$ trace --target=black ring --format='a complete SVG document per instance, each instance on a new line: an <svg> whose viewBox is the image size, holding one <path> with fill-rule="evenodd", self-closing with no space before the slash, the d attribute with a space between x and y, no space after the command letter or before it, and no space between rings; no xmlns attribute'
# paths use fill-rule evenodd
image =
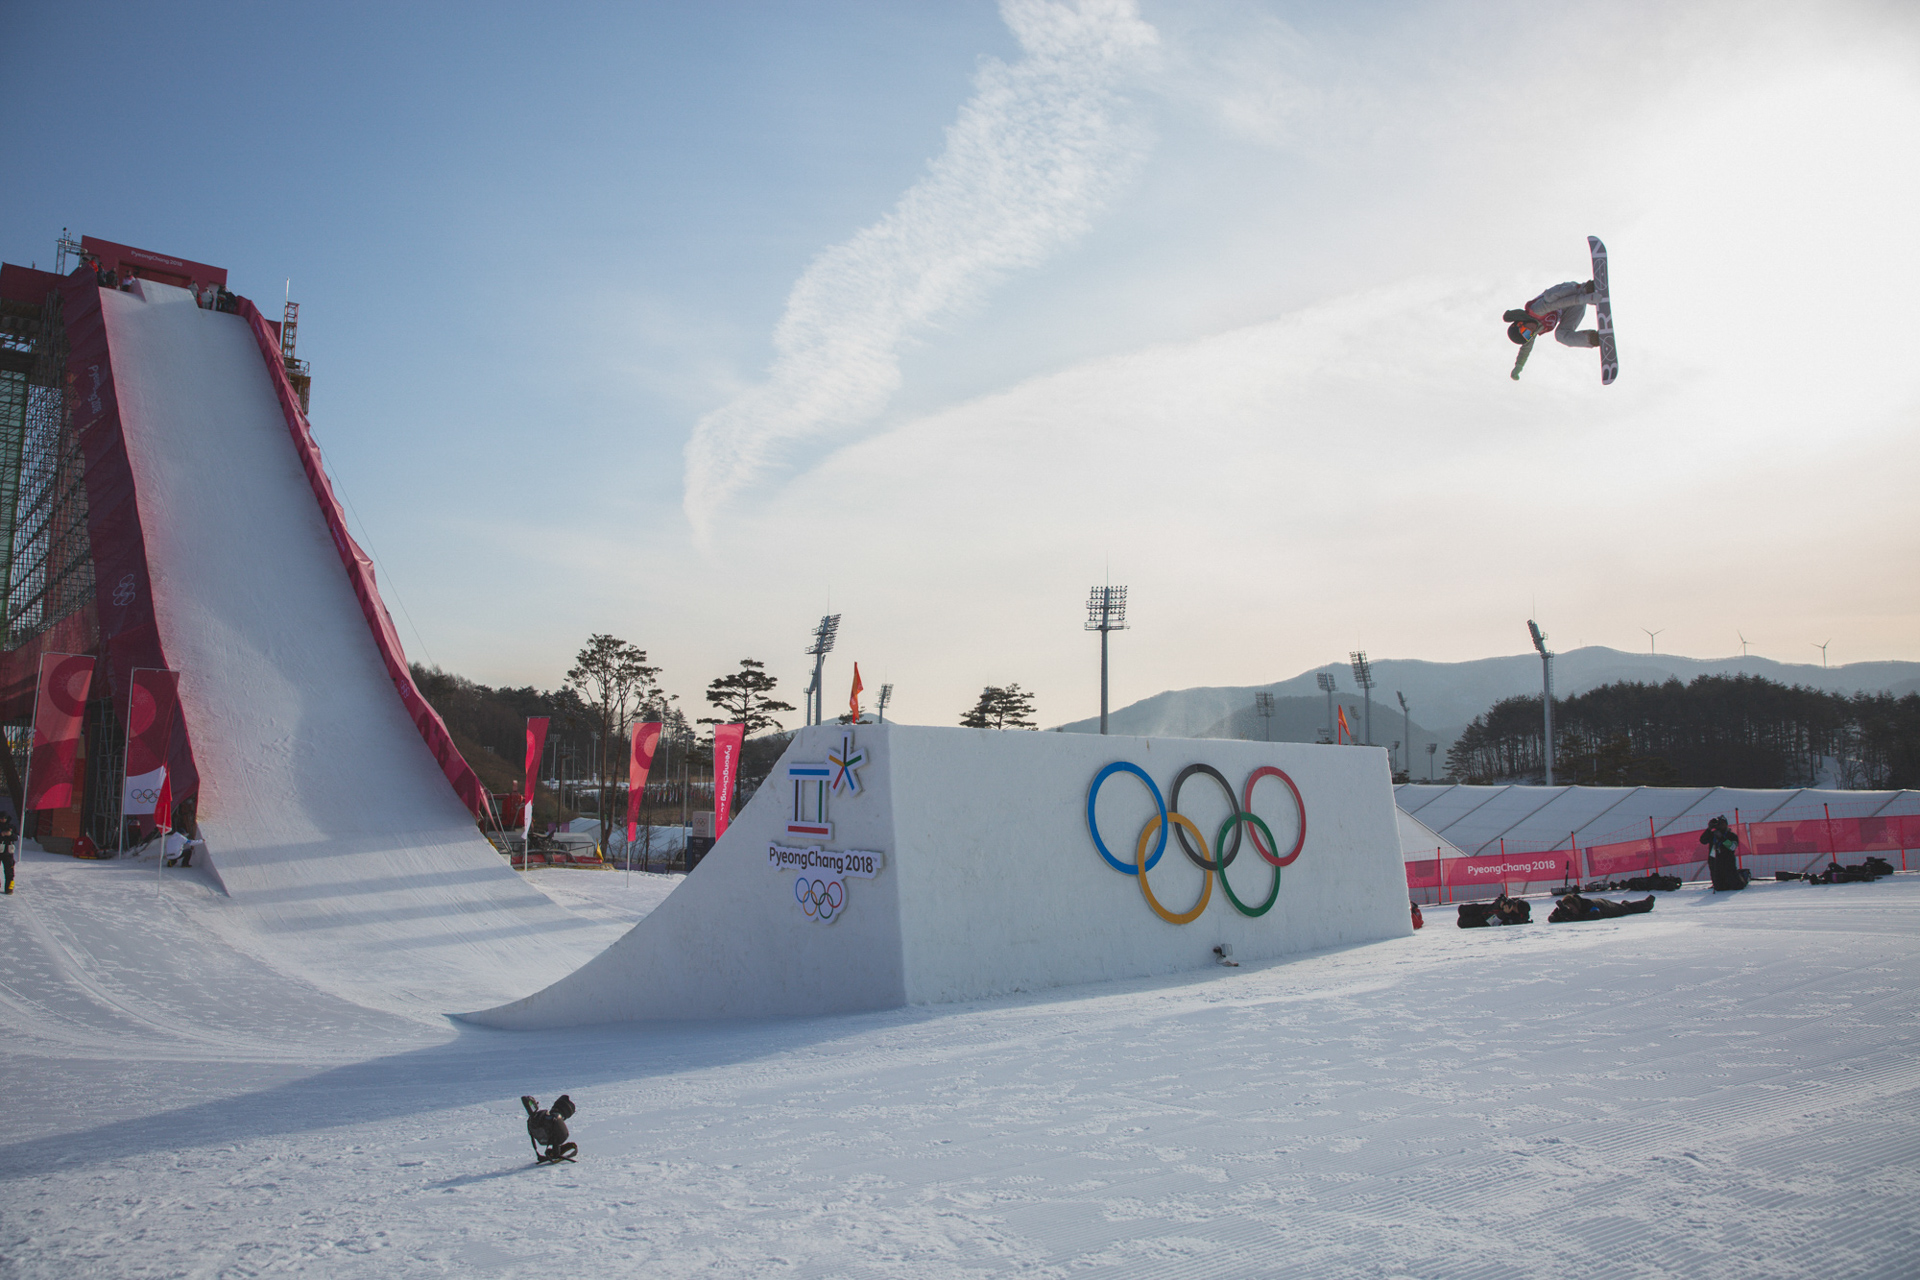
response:
<svg viewBox="0 0 1920 1280"><path fill-rule="evenodd" d="M1240 851L1243 824L1237 822L1233 827L1230 845L1217 860L1211 860L1192 847L1185 831L1179 824L1174 824L1174 833L1183 851L1193 863L1206 872L1224 872ZM1231 814L1241 813L1237 796L1223 775L1213 766L1201 762L1187 765L1178 775L1169 795L1168 808L1170 813L1179 811L1178 799L1182 785L1191 775L1203 773L1215 780L1227 798Z"/></svg>

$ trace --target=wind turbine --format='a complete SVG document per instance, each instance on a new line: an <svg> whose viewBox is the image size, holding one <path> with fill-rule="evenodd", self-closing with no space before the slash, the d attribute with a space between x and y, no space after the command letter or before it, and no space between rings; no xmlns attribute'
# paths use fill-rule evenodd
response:
<svg viewBox="0 0 1920 1280"><path fill-rule="evenodd" d="M1655 637L1666 629L1651 630L1644 628L1640 628L1649 635L1650 641L1650 654L1656 653L1655 641Z"/></svg>
<svg viewBox="0 0 1920 1280"><path fill-rule="evenodd" d="M1811 645L1821 650L1823 661L1823 669L1828 666L1827 657L1827 650L1831 643L1831 638L1827 642Z"/></svg>
<svg viewBox="0 0 1920 1280"><path fill-rule="evenodd" d="M1743 633L1737 632L1742 646L1742 654L1744 660L1748 655L1748 647L1749 643L1745 638Z"/></svg>

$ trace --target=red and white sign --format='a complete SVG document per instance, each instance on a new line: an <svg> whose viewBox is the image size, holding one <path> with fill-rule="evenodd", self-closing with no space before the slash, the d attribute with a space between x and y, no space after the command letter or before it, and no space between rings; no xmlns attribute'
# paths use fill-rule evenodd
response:
<svg viewBox="0 0 1920 1280"><path fill-rule="evenodd" d="M170 670L136 669L131 672L126 753L126 776L121 807L124 816L149 815L156 826L169 826L171 821L171 790L167 764L178 704L178 673Z"/></svg>
<svg viewBox="0 0 1920 1280"><path fill-rule="evenodd" d="M550 717L529 717L527 721L526 754L524 780L524 809L523 838L530 836L535 794L538 780L539 767L544 753L544 742L549 726Z"/></svg>
<svg viewBox="0 0 1920 1280"><path fill-rule="evenodd" d="M715 726L714 737L714 835L716 839L723 835L730 821L732 799L744 737L744 723Z"/></svg>
<svg viewBox="0 0 1920 1280"><path fill-rule="evenodd" d="M93 656L49 653L41 656L25 802L27 810L68 808L72 805L78 747L84 723L85 705L95 664Z"/></svg>
<svg viewBox="0 0 1920 1280"><path fill-rule="evenodd" d="M644 801L646 781L662 728L661 722L647 722L634 727L631 738L629 797L629 816L627 839L630 845L637 839L638 822Z"/></svg>

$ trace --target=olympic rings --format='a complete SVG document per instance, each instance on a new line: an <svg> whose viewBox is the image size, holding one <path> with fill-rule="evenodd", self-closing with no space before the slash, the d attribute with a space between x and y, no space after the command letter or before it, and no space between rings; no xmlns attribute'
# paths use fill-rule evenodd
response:
<svg viewBox="0 0 1920 1280"><path fill-rule="evenodd" d="M1144 770L1131 762L1115 761L1100 769L1089 788L1086 811L1089 833L1101 857L1117 871L1136 877L1151 911L1171 924L1187 924L1198 918L1209 904L1216 875L1229 901L1238 912L1253 919L1267 914L1277 902L1284 868L1297 860L1305 845L1306 811L1299 788L1285 771L1271 765L1254 768L1238 797L1220 770L1203 763L1188 764L1175 776L1170 805ZM1119 861L1105 843L1098 826L1096 804L1102 783L1118 772L1132 774L1146 786L1157 810L1145 823L1137 839L1132 865ZM1185 912L1170 911L1155 895L1145 874L1155 867L1165 849L1170 829L1190 861L1202 871L1203 882L1196 903ZM1232 812L1219 828L1210 853L1207 838L1192 820L1179 812L1180 793L1186 781L1199 773L1212 778L1224 792ZM1297 836L1284 856L1278 852L1279 842L1266 822L1251 809L1255 784L1269 776L1280 779L1292 798L1298 817ZM1243 827L1260 857L1274 869L1269 891L1264 901L1252 905L1239 898L1226 874L1240 850ZM1158 838L1149 856L1148 843Z"/></svg>
<svg viewBox="0 0 1920 1280"><path fill-rule="evenodd" d="M1251 773L1246 782L1240 808L1248 813L1252 812L1252 794L1257 781L1264 777L1276 777L1285 784L1292 796L1299 816L1298 834L1290 852L1284 858L1277 855L1277 841L1273 842L1273 849L1261 843L1259 831L1265 830L1269 841L1273 841L1272 832L1263 825L1251 834L1256 851L1276 868L1285 867L1297 859L1303 847L1306 834L1306 818L1304 802L1296 785L1284 771L1271 766L1262 766Z"/></svg>
<svg viewBox="0 0 1920 1280"><path fill-rule="evenodd" d="M1157 831L1161 831L1164 847L1164 827L1157 815L1143 829L1136 846L1135 864L1141 889L1150 908L1163 919L1172 924L1180 925L1189 923L1203 913L1210 900L1213 878L1211 871L1203 872L1202 888L1196 904L1186 913L1169 912L1156 898L1147 879L1145 851L1148 839ZM1206 838L1185 815L1175 812L1170 815L1173 822L1190 833L1204 846Z"/></svg>
<svg viewBox="0 0 1920 1280"><path fill-rule="evenodd" d="M824 880L803 875L796 879L794 890L796 900L809 918L818 916L821 921L831 921L844 903L844 884L839 880Z"/></svg>
<svg viewBox="0 0 1920 1280"><path fill-rule="evenodd" d="M1224 870L1220 871L1219 878L1223 889L1232 905L1244 915L1255 918L1266 914L1276 902L1280 887L1282 870L1276 862L1273 866L1271 888L1266 901L1257 908L1249 907L1237 897ZM1223 824L1215 846L1224 845L1229 830L1237 831L1241 824L1252 823L1256 831L1266 831L1269 841L1273 840L1272 833L1258 816L1243 810L1230 816Z"/></svg>
<svg viewBox="0 0 1920 1280"><path fill-rule="evenodd" d="M1234 826L1232 848L1225 848L1218 858L1211 860L1188 843L1185 829L1176 827L1174 834L1189 859L1203 871L1220 872L1230 865L1239 852L1241 841L1239 827ZM1229 806L1236 813L1243 807L1236 804L1233 789L1224 776L1213 766L1195 762L1185 767L1177 776L1170 795L1171 806L1178 811L1181 788L1187 779L1197 773L1207 775L1216 781L1225 795ZM1195 836L1204 849L1205 842L1196 829Z"/></svg>
<svg viewBox="0 0 1920 1280"><path fill-rule="evenodd" d="M1148 789L1154 800L1161 826L1160 840L1152 855L1145 861L1145 868L1151 870L1158 862L1165 848L1168 809L1155 783L1140 767L1129 762L1114 762L1104 767L1096 776L1089 790L1086 811L1089 830L1097 849L1108 864L1116 870L1129 875L1137 874L1135 867L1116 858L1108 849L1100 836L1095 813L1095 803L1101 786L1108 777L1117 772L1126 772L1138 777Z"/></svg>

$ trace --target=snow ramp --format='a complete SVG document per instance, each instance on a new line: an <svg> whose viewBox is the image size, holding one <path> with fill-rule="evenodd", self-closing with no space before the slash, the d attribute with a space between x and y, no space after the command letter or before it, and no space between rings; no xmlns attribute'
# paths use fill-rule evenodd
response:
<svg viewBox="0 0 1920 1280"><path fill-rule="evenodd" d="M878 725L803 729L745 809L687 880L618 942L549 989L464 1018L494 1026L526 1029L656 1019L811 1015L959 1001L1082 983L1217 969L1219 945L1243 962L1409 935L1412 927L1386 752L1367 748ZM1168 823L1186 837L1190 853L1160 833ZM1201 868L1224 856L1224 875Z"/></svg>
<svg viewBox="0 0 1920 1280"><path fill-rule="evenodd" d="M132 292L99 290L99 314L144 550L153 626L167 665L180 672L181 711L199 780L198 816L213 872L257 940L260 957L360 1003L411 1011L456 1009L537 990L576 968L607 940L606 931L565 912L512 871L479 832L456 787L471 774L413 688L365 559L343 530L303 417L288 396L267 329L249 305L238 315L202 309L187 290L141 280ZM112 580L102 573L102 608L132 596L138 579Z"/></svg>

